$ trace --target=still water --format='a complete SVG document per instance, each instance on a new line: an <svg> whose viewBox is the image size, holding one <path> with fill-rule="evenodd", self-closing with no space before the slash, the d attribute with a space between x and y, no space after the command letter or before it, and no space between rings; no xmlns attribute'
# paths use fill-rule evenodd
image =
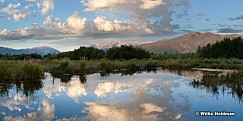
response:
<svg viewBox="0 0 243 121"><path fill-rule="evenodd" d="M29 121L34 120L59 120L104 121L171 121L175 120L184 121L190 120L195 121L216 120L223 121L243 121L242 84L235 89L234 86L227 83L218 82L221 78L212 78L208 76L204 76L204 73L200 71L179 71L159 70L155 72L142 72L128 75L118 74L110 74L105 76L101 76L98 73L85 76L70 76L70 78L62 79L52 77L49 73L45 73L45 78L41 81L37 81L25 83L11 83L1 82L0 87L0 120L14 120L18 121L27 120ZM195 116L199 112L208 112L212 113L219 112L231 112L235 114L234 116L218 116L214 115L210 116Z"/></svg>

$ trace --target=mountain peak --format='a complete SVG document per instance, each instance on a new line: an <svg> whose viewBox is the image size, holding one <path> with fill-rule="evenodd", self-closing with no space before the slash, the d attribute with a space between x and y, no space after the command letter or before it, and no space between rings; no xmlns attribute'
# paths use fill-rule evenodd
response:
<svg viewBox="0 0 243 121"><path fill-rule="evenodd" d="M172 53L192 53L197 51L198 46L205 46L208 44L213 44L217 42L218 41L220 41L225 38L230 38L230 39L238 37L240 37L240 35L233 34L231 35L224 35L216 34L208 32L203 33L197 32L192 32L175 38L165 40L161 40L150 44L145 44L141 45L141 47L153 53L157 54L161 54L165 52Z"/></svg>
<svg viewBox="0 0 243 121"><path fill-rule="evenodd" d="M38 47L23 49L15 49L3 47L0 47L0 54L4 55L7 54L13 55L16 54L30 54L35 53L39 54L43 56L48 54L51 53L51 54L60 53L60 51L50 47L46 46L40 46L42 47Z"/></svg>
<svg viewBox="0 0 243 121"><path fill-rule="evenodd" d="M151 41L145 42L136 41L132 41L128 42L120 40L115 40L117 41L111 41L99 44L93 45L92 46L99 49L106 50L113 47L121 47L123 45L127 45L127 46L131 45L134 46L138 46L143 44L152 43Z"/></svg>

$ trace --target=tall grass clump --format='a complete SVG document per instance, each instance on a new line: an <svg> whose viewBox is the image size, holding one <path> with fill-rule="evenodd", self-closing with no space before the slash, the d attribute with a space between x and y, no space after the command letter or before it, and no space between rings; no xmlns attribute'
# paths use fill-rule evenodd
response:
<svg viewBox="0 0 243 121"><path fill-rule="evenodd" d="M12 73L10 69L5 66L1 65L0 66L0 81L4 81L9 80L12 78Z"/></svg>
<svg viewBox="0 0 243 121"><path fill-rule="evenodd" d="M43 78L44 74L43 70L37 65L26 63L28 64L26 64L22 67L17 68L14 72L13 72L15 76L14 77L15 80L20 81L27 81L39 79Z"/></svg>
<svg viewBox="0 0 243 121"><path fill-rule="evenodd" d="M85 61L81 61L79 65L81 73L82 72L84 72L86 67L86 62Z"/></svg>
<svg viewBox="0 0 243 121"><path fill-rule="evenodd" d="M69 62L65 61L66 62L61 62L59 65L52 68L51 69L51 74L54 76L62 76L66 74L70 74L71 72L70 73L71 68L70 70L69 65L70 65Z"/></svg>

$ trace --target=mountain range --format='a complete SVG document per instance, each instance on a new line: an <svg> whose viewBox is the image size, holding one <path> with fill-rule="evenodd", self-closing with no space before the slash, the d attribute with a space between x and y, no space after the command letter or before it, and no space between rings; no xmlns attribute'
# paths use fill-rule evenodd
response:
<svg viewBox="0 0 243 121"><path fill-rule="evenodd" d="M223 35L206 32L206 33L193 32L175 38L163 40L160 40L156 42L144 44L143 44L139 46L146 50L155 54L162 54L166 52L169 53L192 53L197 51L199 45L200 47L205 46L208 44L213 44L227 37L233 39L231 38L242 37L239 35L235 34L227 35Z"/></svg>
<svg viewBox="0 0 243 121"><path fill-rule="evenodd" d="M157 54L162 54L166 52L169 53L193 53L197 51L198 46L205 46L208 44L213 44L224 39L225 38L231 38L242 37L239 35L235 34L227 35L223 35L206 32L206 33L193 32L181 36L170 39L158 40L160 41L152 42L150 41L146 42L142 42L136 41L128 42L119 40L115 41L112 41L100 44L91 45L92 47L104 50L106 50L113 47L119 47L122 45L127 45L138 46L152 53ZM53 54L56 53L60 53L60 51L56 49L50 47L44 46L40 47L31 48L23 49L13 49L4 47L0 47L0 54L5 55L3 54L8 54L12 55L17 54L28 54L35 53L39 54L43 56L48 54L49 53Z"/></svg>
<svg viewBox="0 0 243 121"><path fill-rule="evenodd" d="M0 54L4 55L7 54L13 55L18 54L30 54L35 53L39 54L43 56L48 54L51 53L51 54L60 53L60 51L56 49L50 47L44 46L40 47L31 48L23 49L15 49L3 47L0 47Z"/></svg>
<svg viewBox="0 0 243 121"><path fill-rule="evenodd" d="M128 42L120 40L115 40L117 41L111 41L99 44L91 45L92 47L97 48L103 50L108 50L109 48L116 47L121 47L122 45L126 45L129 46L130 45L134 46L138 46L142 44L145 44L152 43L152 41L142 42L138 41L134 41Z"/></svg>

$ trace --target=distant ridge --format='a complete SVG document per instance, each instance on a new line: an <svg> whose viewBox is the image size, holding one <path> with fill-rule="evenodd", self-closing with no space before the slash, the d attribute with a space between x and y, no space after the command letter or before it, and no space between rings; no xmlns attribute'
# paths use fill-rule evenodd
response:
<svg viewBox="0 0 243 121"><path fill-rule="evenodd" d="M152 43L151 41L143 42L138 41L134 41L128 42L120 40L115 40L117 41L111 41L99 44L94 45L96 44L91 45L92 47L97 48L103 50L108 50L109 48L116 47L121 47L123 45L129 46L130 45L134 46L138 46L143 44Z"/></svg>
<svg viewBox="0 0 243 121"><path fill-rule="evenodd" d="M205 46L210 43L211 44L215 43L218 41L220 41L225 38L231 38L242 37L239 35L235 34L227 35L223 35L206 32L206 33L193 32L171 39L161 40L153 43L143 44L139 46L153 53L158 54L163 54L164 52L171 53L192 53L197 51L198 46Z"/></svg>
<svg viewBox="0 0 243 121"><path fill-rule="evenodd" d="M41 46L41 47L30 48L24 49L15 49L3 47L0 47L0 54L4 55L7 54L13 55L24 54L30 54L35 53L39 54L43 56L48 54L51 53L51 54L60 53L60 51L56 49L49 47L45 46Z"/></svg>

